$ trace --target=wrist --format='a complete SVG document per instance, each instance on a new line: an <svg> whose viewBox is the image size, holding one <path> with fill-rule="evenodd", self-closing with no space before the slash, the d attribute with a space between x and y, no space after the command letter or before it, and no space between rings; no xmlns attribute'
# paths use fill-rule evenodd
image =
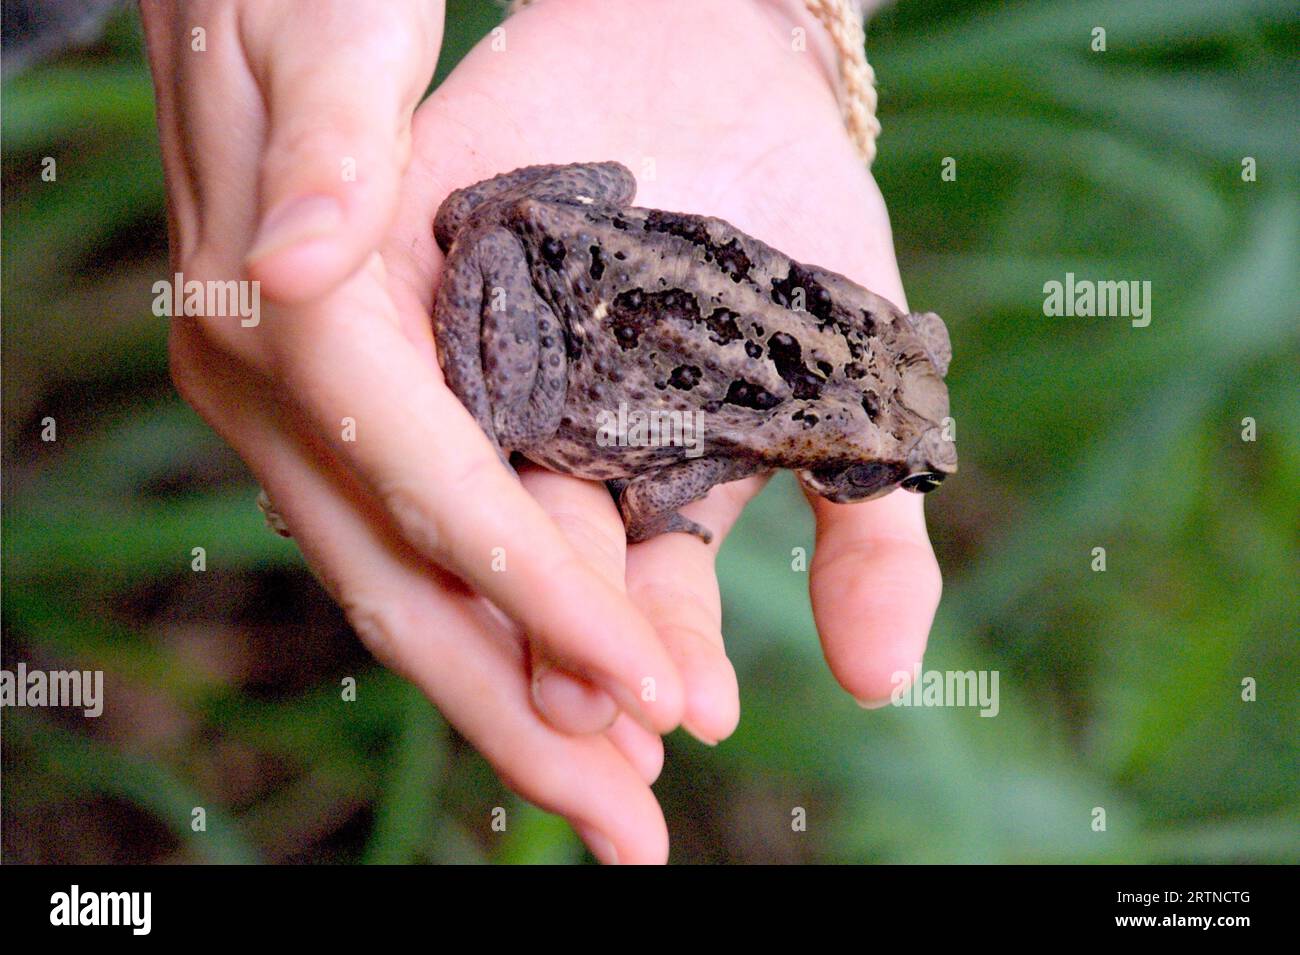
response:
<svg viewBox="0 0 1300 955"><path fill-rule="evenodd" d="M838 90L838 69L835 50L825 29L811 12L803 0L751 0L754 4L783 35L793 42L796 30L800 31L807 51L813 59L819 71L832 90Z"/></svg>
<svg viewBox="0 0 1300 955"><path fill-rule="evenodd" d="M805 0L749 0L749 6L778 31L787 46L795 41L794 30L798 29L815 66L834 92L839 88L839 70L837 54L826 28L809 9ZM588 12L598 11L618 22L626 20L630 29L643 19L646 5L643 0L621 4L600 0L600 6L590 8ZM526 9L564 6L567 0L510 0L506 13L514 14ZM885 0L847 0L860 22L865 11L880 6ZM654 12L656 21L662 23L665 17L671 18L676 12L670 4L661 8L656 1ZM579 9L588 6L588 0L569 0L567 5ZM693 18L700 12L687 5L683 12Z"/></svg>
<svg viewBox="0 0 1300 955"><path fill-rule="evenodd" d="M775 83L793 98L826 96L835 104L849 137L864 160L870 164L879 127L875 119L875 92L872 74L864 56L863 27L856 14L863 0L758 0L701 3L696 0L534 0L524 5L512 4L511 11L519 10L519 26L561 45L572 44L585 61L590 44L599 42L602 56L617 63L619 70L631 78L637 69L650 70L645 79L664 78L664 65L672 67L669 76L678 84L697 72L706 83L725 73L732 99L770 95Z"/></svg>

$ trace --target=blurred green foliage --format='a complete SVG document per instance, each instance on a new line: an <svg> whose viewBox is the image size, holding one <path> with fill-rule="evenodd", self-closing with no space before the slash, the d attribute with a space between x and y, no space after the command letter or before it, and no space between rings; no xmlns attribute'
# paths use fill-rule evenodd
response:
<svg viewBox="0 0 1300 955"><path fill-rule="evenodd" d="M678 861L1297 861L1297 525L1300 437L1297 392L1298 191L1294 7L1280 0L989 3L932 1L890 7L871 24L867 49L880 78L883 133L875 171L890 205L910 299L946 316L957 352L950 378L963 470L927 503L947 586L926 667L1000 671L1001 714L985 720L973 709L860 711L835 685L821 660L802 574L790 571L789 548L812 545L810 523L792 481L778 478L743 520L721 556L726 636L741 679L743 718L735 738L710 751L677 734L660 784ZM358 653L304 572L297 551L262 528L248 475L167 385L164 326L148 312L150 282L165 271L165 230L150 88L134 20L123 16L97 46L14 78L4 85L4 660L101 669L142 699L127 716L89 729L24 709L4 714L6 858L364 861L569 861L585 857L567 826L514 800L420 695ZM1154 321L1145 329L1116 318L1044 318L1042 285L1071 271L1082 278L1150 280ZM495 6L453 1L439 77L499 18ZM262 649L281 647L280 678L228 671L208 658L233 631ZM205 541L216 595L186 590L191 546ZM289 602L281 618L250 614L248 589ZM75 844L45 835L51 812L84 828ZM337 706L339 678L358 673L364 706ZM490 806L512 806L508 834L485 832ZM45 155L59 158L57 188L38 176ZM790 806L808 809L808 832L789 832ZM334 633L334 657L313 667L325 630ZM193 805L208 807L208 832L189 831ZM38 440L45 415L58 419L58 442ZM1107 548L1107 572L1090 571L1095 546ZM1245 677L1258 681L1258 703L1241 701ZM1107 51L1089 49L1094 26L1106 28ZM1244 156L1257 160L1258 181L1242 181ZM1107 809L1108 831L1091 831L1096 806ZM1258 441L1241 440L1244 417L1258 422ZM940 179L944 157L956 159L956 180ZM121 829L150 836L123 847Z"/></svg>

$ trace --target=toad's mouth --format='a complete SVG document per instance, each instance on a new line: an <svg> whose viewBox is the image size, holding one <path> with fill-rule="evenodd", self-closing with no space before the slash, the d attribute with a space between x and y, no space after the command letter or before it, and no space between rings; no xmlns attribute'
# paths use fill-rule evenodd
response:
<svg viewBox="0 0 1300 955"><path fill-rule="evenodd" d="M859 503L880 498L900 487L912 493L926 494L938 488L946 477L946 473L938 470L927 470L908 473L904 472L893 479L872 487L863 487L845 479L843 471L832 475L819 475L813 470L799 470L798 478L809 490L834 503Z"/></svg>
<svg viewBox="0 0 1300 955"><path fill-rule="evenodd" d="M899 487L912 493L927 494L937 489L947 476L957 470L956 446L941 427L931 427L921 434L909 451L904 461L872 460L842 461L822 467L799 470L798 475L805 487L822 497L835 503L854 503L876 499Z"/></svg>
<svg viewBox="0 0 1300 955"><path fill-rule="evenodd" d="M857 503L881 497L895 489L907 473L897 467L878 462L860 462L827 469L805 469L797 472L799 479L809 490L834 503Z"/></svg>
<svg viewBox="0 0 1300 955"><path fill-rule="evenodd" d="M947 476L944 472L932 471L912 474L898 485L906 490L916 493L927 494L937 489Z"/></svg>

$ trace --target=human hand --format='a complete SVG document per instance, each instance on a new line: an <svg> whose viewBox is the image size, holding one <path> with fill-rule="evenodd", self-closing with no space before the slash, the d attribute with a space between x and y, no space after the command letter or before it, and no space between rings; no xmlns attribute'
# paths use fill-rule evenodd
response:
<svg viewBox="0 0 1300 955"><path fill-rule="evenodd" d="M506 22L500 51L485 42L475 49L416 114L413 160L393 234L383 253L392 279L428 308L443 264L428 226L449 191L524 165L617 159L639 174L638 205L720 216L798 258L842 272L906 309L883 201L844 133L829 82L835 73L817 25L803 18L798 1L717 5L674 0L655 4L652 17L644 4L585 0L542 0ZM811 583L814 611L828 661L839 682L856 698L871 706L888 700L895 671L909 671L922 655L941 587L918 495L897 492L877 501L847 506L811 498L818 528ZM617 508L599 486L531 469L523 474L526 487L546 487L547 508L567 526L581 528L589 549L612 574L621 571L629 593L663 638L685 681L684 725L703 740L717 741L732 732L740 715L735 676L722 647L719 594L712 564L720 541L762 481L749 480L721 486L684 513L718 533L711 548L686 535L668 534L626 549ZM811 52L793 53L789 40L792 22L807 28Z"/></svg>
<svg viewBox="0 0 1300 955"><path fill-rule="evenodd" d="M413 163L397 224L390 265L423 301L430 301L442 260L426 226L447 191L523 165L616 159L638 173L637 205L719 216L801 260L839 271L906 309L883 199L844 134L832 90L834 62L821 31L798 0L771 0L724 5L667 0L647 16L645 5L594 0L541 0L505 22L503 52L481 43L417 112ZM918 495L898 491L876 501L843 506L811 498L818 525L818 546L811 577L814 609L829 664L843 686L859 701L883 702L892 690L891 676L921 658L941 586ZM721 652L718 601L712 561L722 534L709 550L686 535L669 534L628 551L628 590L670 641L688 687L684 725L706 738L720 739L734 727L738 712L734 679ZM762 482L749 480L723 486L685 512L712 529L728 528ZM791 50L791 26L807 29L808 53ZM601 518L616 538L614 505L600 494Z"/></svg>
<svg viewBox="0 0 1300 955"><path fill-rule="evenodd" d="M389 232L403 170L410 155L410 114L427 85L441 37L441 4L243 2L142 3L167 179L173 266L187 280L231 280L246 270L267 296L258 323L247 328L236 316L178 316L170 333L173 375L184 397L239 451L276 503L312 567L377 658L416 681L520 793L570 819L601 858L658 859L666 855L666 831L648 786L662 763L661 733L678 724L682 707L680 678L664 645L622 592L622 576L596 558L581 523L547 516L554 507L547 477L531 478L527 491L504 470L440 379L429 336L427 305L409 283L389 280L377 249L397 241ZM560 717L603 732L574 738L540 719L550 702ZM508 561L502 573L493 566L498 546ZM343 419L354 421L356 441L348 441Z"/></svg>
<svg viewBox="0 0 1300 955"><path fill-rule="evenodd" d="M882 203L842 136L821 65L791 57L779 9L738 9L730 22L676 5L650 27L628 20L634 10L549 0L546 7L511 20L509 54L496 60L481 46L422 110L417 127L419 162L409 172L401 208L383 254L333 292L327 303L274 314L286 327L333 319L349 330L348 344L410 373L409 351L433 364L426 312L440 261L427 227L449 189L522 164L616 157L639 170L641 156L706 175L642 182L641 204L715 213L803 258L844 272L903 306ZM510 626L448 575L438 573L399 539L366 484L330 460L339 450L325 424L266 389L265 371L235 349L194 349L188 329L174 333L177 376L198 406L243 453L282 508L309 559L378 654L420 683L518 790L573 820L600 858L655 859L665 851L662 820L644 783L658 772L659 742L621 716L603 736L576 738L553 733L528 707L527 662ZM819 546L812 579L814 606L832 669L855 697L887 696L889 674L919 658L939 588L917 499L895 494L881 502L843 507L818 500ZM675 535L640 545L627 555L626 580L687 675L686 725L704 739L726 736L739 716L733 675L722 653L711 552ZM553 475L527 472L523 480L612 582L624 557L618 515L602 489ZM346 269L347 259L309 240L249 269L285 299L302 300ZM559 673L551 710L580 718L607 711L602 692ZM722 487L693 510L711 526L725 531L758 482ZM578 114L570 106L603 84L619 91L619 115ZM344 346L284 379L291 391L353 358ZM315 143L289 168L360 150ZM619 39L562 62L572 46L611 28ZM458 440L487 442L447 408L441 421ZM204 226L202 233L251 242L255 213L244 212L243 231ZM272 354L278 372L302 355L290 336ZM666 79L655 71L654 57L685 56L684 68ZM762 66L741 85L718 83L701 98L709 76L744 77L756 62ZM799 183L793 176L812 159L824 162L815 181ZM668 127L638 121L658 109L674 118ZM442 625L434 641L418 639L430 620ZM789 228L797 210L818 228ZM167 102L160 96L165 151L169 134ZM866 209L864 220L850 222L842 209ZM150 54L159 73L156 35ZM366 338L388 336L371 349Z"/></svg>

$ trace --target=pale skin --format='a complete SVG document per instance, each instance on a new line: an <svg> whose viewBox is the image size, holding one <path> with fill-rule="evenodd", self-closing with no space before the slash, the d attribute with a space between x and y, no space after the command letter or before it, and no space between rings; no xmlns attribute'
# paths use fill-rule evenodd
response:
<svg viewBox="0 0 1300 955"><path fill-rule="evenodd" d="M566 818L601 861L663 862L669 853L665 822L650 787L664 761L660 735L680 725L708 744L727 738L739 722L738 682L723 647L715 553L761 479L722 485L683 513L718 532L710 547L690 535L668 534L628 548L617 509L603 486L527 467L516 481L440 378L428 315L443 262L430 229L437 207L450 190L523 165L618 159L639 176L638 205L720 216L800 260L831 267L906 308L882 197L843 132L832 89L833 54L798 0L711 3L659 0L650 16L638 0L544 0L507 21L504 52L481 43L419 109L442 37L442 3L145 0L141 5L158 96L174 265L192 279L250 277L262 283L262 320L255 329L221 317L177 318L171 334L172 372L183 395L244 458L285 519L309 564L379 660L415 682L520 795ZM812 498L818 538L809 577L815 619L831 672L865 706L888 701L892 675L920 660L941 590L919 496L899 491L873 502L840 506ZM205 27L207 52L190 50L193 27ZM807 30L808 51L790 49L795 26ZM356 441L342 439L344 417L356 421Z"/></svg>

